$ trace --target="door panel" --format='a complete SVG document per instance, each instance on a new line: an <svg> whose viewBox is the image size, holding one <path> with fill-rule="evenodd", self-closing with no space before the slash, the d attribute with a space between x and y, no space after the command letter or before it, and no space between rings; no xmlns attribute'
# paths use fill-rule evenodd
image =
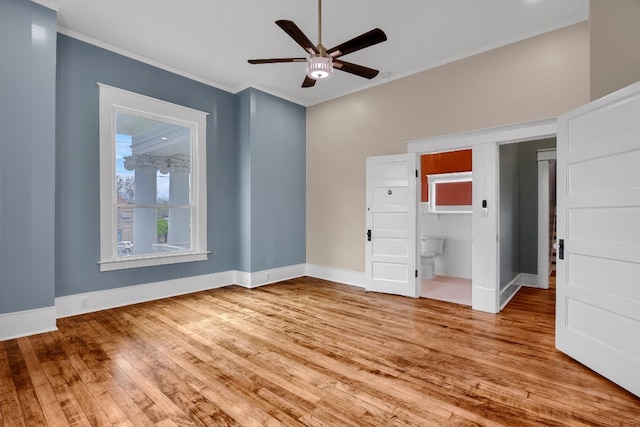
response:
<svg viewBox="0 0 640 427"><path fill-rule="evenodd" d="M391 233L391 235L399 234L403 237L407 237L406 236L410 221L408 212L372 212L372 224L378 233L379 236L384 234ZM388 206L381 207L379 204L376 208L379 209L388 208ZM393 209L401 209L401 207L394 206Z"/></svg>
<svg viewBox="0 0 640 427"><path fill-rule="evenodd" d="M591 305L575 299L568 299L569 322L567 326L576 332L584 335L588 335L595 344L615 349L621 353L634 354L640 354L640 340L634 339L629 339L622 334L611 333L611 331L623 329L631 335L636 337L640 336L640 324L620 314L615 313L614 307L595 307Z"/></svg>
<svg viewBox="0 0 640 427"><path fill-rule="evenodd" d="M373 254L377 256L381 256L384 254L391 256L400 257L404 257L408 256L408 240L403 238L387 238L379 237L372 242L372 250Z"/></svg>
<svg viewBox="0 0 640 427"><path fill-rule="evenodd" d="M637 166L640 165L640 151L632 151L611 155L604 156L600 158L571 165L569 174L572 178L571 187L572 194L585 193L589 193L601 191L616 191L632 189L637 186L637 182L634 182L634 177L637 181ZM602 167L612 172L606 175L593 173L595 167Z"/></svg>
<svg viewBox="0 0 640 427"><path fill-rule="evenodd" d="M374 188L373 193L373 204L379 208L383 208L385 206L406 205L408 204L407 193L408 189L405 187L386 187L382 188Z"/></svg>
<svg viewBox="0 0 640 427"><path fill-rule="evenodd" d="M578 240L582 240L603 242L603 244L634 243L640 241L640 207L600 207L589 208L573 209L569 212L569 221L572 225L568 237Z"/></svg>
<svg viewBox="0 0 640 427"><path fill-rule="evenodd" d="M372 276L374 281L387 281L396 282L400 284L408 282L409 277L406 264L385 262L375 261L372 266L373 272ZM375 288L370 290L376 290Z"/></svg>
<svg viewBox="0 0 640 427"><path fill-rule="evenodd" d="M557 348L635 394L640 396L640 264L640 119L640 82L558 118L558 239L564 239L564 260L558 260L557 268L556 343Z"/></svg>
<svg viewBox="0 0 640 427"><path fill-rule="evenodd" d="M416 197L416 155L412 153L398 155L371 157L367 159L367 174L366 197L367 206L366 219L367 229L371 239L366 241L366 290L414 297L418 297L417 281L415 277L416 255Z"/></svg>

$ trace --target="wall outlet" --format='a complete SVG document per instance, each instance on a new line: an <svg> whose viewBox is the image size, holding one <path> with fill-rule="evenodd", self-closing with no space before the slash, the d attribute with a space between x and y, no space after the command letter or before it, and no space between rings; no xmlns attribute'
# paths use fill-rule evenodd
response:
<svg viewBox="0 0 640 427"><path fill-rule="evenodd" d="M88 308L89 306L89 299L87 298L82 298L81 301L81 308Z"/></svg>

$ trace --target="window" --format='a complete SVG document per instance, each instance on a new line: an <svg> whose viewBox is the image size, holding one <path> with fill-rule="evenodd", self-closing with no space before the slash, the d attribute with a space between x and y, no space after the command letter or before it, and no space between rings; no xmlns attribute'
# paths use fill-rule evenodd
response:
<svg viewBox="0 0 640 427"><path fill-rule="evenodd" d="M459 173L449 173L428 175L429 194L428 209L428 213L472 213L472 172L461 172Z"/></svg>
<svg viewBox="0 0 640 427"><path fill-rule="evenodd" d="M203 260L207 259L206 234L206 113L100 84L100 234L101 238L100 267L102 271Z"/></svg>

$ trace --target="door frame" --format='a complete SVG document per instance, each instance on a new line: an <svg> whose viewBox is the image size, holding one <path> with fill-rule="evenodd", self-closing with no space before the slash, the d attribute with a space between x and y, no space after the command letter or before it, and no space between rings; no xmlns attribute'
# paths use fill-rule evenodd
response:
<svg viewBox="0 0 640 427"><path fill-rule="evenodd" d="M537 152L538 170L538 247L537 253L538 255L537 270L537 286L542 289L549 289L549 280L551 265L549 252L551 241L549 226L549 221L551 214L549 203L551 198L550 188L551 180L551 162L555 162L557 157L556 148ZM555 165L553 168L555 172Z"/></svg>
<svg viewBox="0 0 640 427"><path fill-rule="evenodd" d="M473 154L473 174L474 178L473 195L472 230L473 237L472 246L472 309L492 313L500 312L499 257L498 178L499 145L555 137L557 133L557 120L553 118L500 127L410 141L407 144L407 152L421 154L472 148ZM483 215L482 203L486 199L488 211Z"/></svg>

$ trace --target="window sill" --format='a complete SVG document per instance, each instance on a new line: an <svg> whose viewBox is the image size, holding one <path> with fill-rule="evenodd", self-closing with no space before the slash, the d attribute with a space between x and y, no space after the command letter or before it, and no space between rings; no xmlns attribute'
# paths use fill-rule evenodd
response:
<svg viewBox="0 0 640 427"><path fill-rule="evenodd" d="M192 252L183 254L164 255L129 257L123 259L111 260L105 260L99 262L101 272L111 271L134 268L162 265L166 265L178 263L201 261L207 260L209 252Z"/></svg>
<svg viewBox="0 0 640 427"><path fill-rule="evenodd" d="M472 214L472 205L455 205L445 206L447 205L436 206L435 210L433 210L428 202L421 202L420 206L421 210L421 213L430 215L451 214Z"/></svg>
<svg viewBox="0 0 640 427"><path fill-rule="evenodd" d="M427 213L430 215L437 215L448 214L446 215L453 214L455 215L460 214L465 214L469 215L472 214L472 211L438 211L432 212L434 211L428 211Z"/></svg>

